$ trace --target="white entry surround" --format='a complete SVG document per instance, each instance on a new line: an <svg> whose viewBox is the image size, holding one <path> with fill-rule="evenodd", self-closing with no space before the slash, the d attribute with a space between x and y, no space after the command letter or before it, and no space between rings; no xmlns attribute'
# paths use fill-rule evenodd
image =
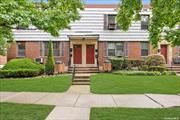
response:
<svg viewBox="0 0 180 120"><path fill-rule="evenodd" d="M96 55L97 55L96 51L98 48L98 35L95 35L91 36L69 36L70 42L70 47L72 50L71 55L72 53L71 62L71 66L75 66L74 65L73 61L74 63L73 53L74 55L73 46L76 45L82 45L82 64L76 64L76 67L97 67L97 60ZM86 45L94 45L95 49L94 64L86 64Z"/></svg>

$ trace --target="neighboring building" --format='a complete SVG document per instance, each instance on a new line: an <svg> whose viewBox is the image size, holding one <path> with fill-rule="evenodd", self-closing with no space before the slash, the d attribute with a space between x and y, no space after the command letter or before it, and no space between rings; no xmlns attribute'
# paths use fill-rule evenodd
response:
<svg viewBox="0 0 180 120"><path fill-rule="evenodd" d="M7 62L7 56L1 56L0 54L0 70Z"/></svg>
<svg viewBox="0 0 180 120"><path fill-rule="evenodd" d="M141 16L141 21L133 22L130 28L127 32L122 31L120 25L119 27L116 23L115 17L117 13L117 5L86 5L85 10L80 12L82 18L78 21L71 24L71 29L69 30L67 29L60 31L60 37L53 37L49 34L39 30L14 30L14 36L17 43L12 44L8 51L8 60L19 57L27 57L33 59L38 58L42 58L42 62L44 62L47 56L48 48L48 41L52 39L54 47L54 53L55 59L59 61L63 61L67 67L75 64L80 67L100 67L101 70L103 62L110 57L115 56L119 56L126 57L130 59L141 59L151 54L156 54L160 52L166 57L167 64L171 64L174 57L180 56L180 47L171 48L171 47L168 43L162 42L159 46L159 50L153 49L149 42L148 37L148 21L151 14L149 5L145 5L140 13L142 17Z"/></svg>

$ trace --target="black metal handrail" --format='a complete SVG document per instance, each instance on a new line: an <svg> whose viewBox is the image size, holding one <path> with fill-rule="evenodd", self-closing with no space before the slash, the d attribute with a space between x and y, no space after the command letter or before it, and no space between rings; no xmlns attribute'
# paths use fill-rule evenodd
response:
<svg viewBox="0 0 180 120"><path fill-rule="evenodd" d="M72 82L74 79L76 70L76 66L74 64L72 74Z"/></svg>

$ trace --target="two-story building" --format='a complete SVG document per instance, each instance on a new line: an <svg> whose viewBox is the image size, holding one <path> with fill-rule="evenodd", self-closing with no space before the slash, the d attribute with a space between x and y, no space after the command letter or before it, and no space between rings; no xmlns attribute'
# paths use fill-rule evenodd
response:
<svg viewBox="0 0 180 120"><path fill-rule="evenodd" d="M160 53L164 56L168 65L171 65L172 61L174 57L180 56L180 47L176 47L172 48L167 42L160 43L158 49L153 49L149 42L148 35L149 37L148 28L148 22L151 15L151 10L149 5L144 5L143 9L140 11L141 17L141 21L134 22L131 26L128 31L122 31L120 26L117 25L115 17L117 13L117 5L99 5L89 4L85 6L85 10L80 11L81 19L71 24L71 29L65 29L60 32L60 37L54 37L49 34L39 30L33 28L28 30L14 30L14 35L16 43L13 43L8 50L8 54L7 56L8 60L15 58L27 57L33 59L39 58L43 63L47 57L48 51L48 41L51 40L53 41L55 61L56 60L65 62L66 68L75 64L80 67L98 67L101 69L104 62L109 57L115 56L126 57L130 59L141 59L151 54L155 54Z"/></svg>

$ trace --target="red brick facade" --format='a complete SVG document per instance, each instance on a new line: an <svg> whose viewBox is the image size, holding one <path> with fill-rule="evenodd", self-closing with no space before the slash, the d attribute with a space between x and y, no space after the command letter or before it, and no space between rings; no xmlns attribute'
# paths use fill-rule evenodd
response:
<svg viewBox="0 0 180 120"><path fill-rule="evenodd" d="M44 58L45 61L47 57L41 56L40 49L40 42L25 42L25 57L27 57L32 59L41 57ZM128 42L127 45L128 52L127 57L131 59L140 59L142 58L141 53L141 42ZM98 57L99 65L101 67L107 58L107 42L100 42L99 40L98 45L98 51L99 59ZM64 54L63 56L55 57L55 60L64 62L66 66L68 66L69 60L69 50L70 46L69 42L64 42L64 46L63 51L64 49ZM12 43L9 49L8 50L8 54L7 56L8 60L19 57L17 56L18 50L17 46L18 42L16 43ZM153 49L153 48L150 44L149 47L149 54L157 54L157 49ZM173 51L173 57L177 57L178 55L178 47L174 47L172 53Z"/></svg>
<svg viewBox="0 0 180 120"><path fill-rule="evenodd" d="M40 57L44 58L45 61L47 57L41 56L40 49L40 42L25 42L25 57L29 58L34 60L36 58L40 58ZM17 48L18 43L21 43L19 42L15 43L12 43L8 50L7 55L8 60L16 58L18 58L18 46ZM64 42L64 56L56 57L55 56L55 60L61 61L65 63L65 65L68 65L69 59L69 42Z"/></svg>

